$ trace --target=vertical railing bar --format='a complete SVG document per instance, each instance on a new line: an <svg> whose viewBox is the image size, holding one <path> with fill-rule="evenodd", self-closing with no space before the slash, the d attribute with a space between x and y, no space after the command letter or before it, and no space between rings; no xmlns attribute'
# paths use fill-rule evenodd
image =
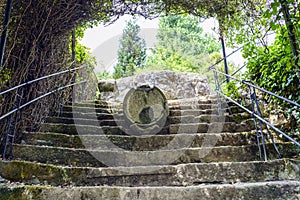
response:
<svg viewBox="0 0 300 200"><path fill-rule="evenodd" d="M262 141L264 156L266 162L268 159L267 153L265 140L265 136L263 130L263 125L261 121L259 119L259 124L261 136L261 141ZM254 110L253 112L259 116L262 117L261 113L259 112L258 111L258 105L259 107L256 96L256 92L255 88L252 89L253 93L251 95L252 101L253 99L255 103ZM256 113L255 108L255 106L257 111Z"/></svg>
<svg viewBox="0 0 300 200"><path fill-rule="evenodd" d="M61 102L62 96L62 92L60 92L60 94L58 98L58 104L57 117L60 117L61 115Z"/></svg>
<svg viewBox="0 0 300 200"><path fill-rule="evenodd" d="M252 96L251 92L252 94L251 88L252 87L248 86L248 89L250 100L252 112L252 115L254 123L256 134L257 141L259 152L260 160L262 160L262 154L261 143L260 141L261 135L260 135L258 130L256 117L254 116L255 110L255 109L252 97L250 96Z"/></svg>
<svg viewBox="0 0 300 200"><path fill-rule="evenodd" d="M7 145L10 133L10 129L12 118L14 116L10 115L7 121L7 128L5 137L3 142L3 146L2 159L5 160L6 160L6 155ZM13 108L11 109L14 109L14 105Z"/></svg>
<svg viewBox="0 0 300 200"><path fill-rule="evenodd" d="M269 130L268 125L266 125L266 128L268 135L270 138L274 148L277 153L280 159L282 157L276 144L275 143L274 139L272 135ZM257 109L259 116L262 116L262 113L258 103L257 98L256 92L254 92L254 97L256 104ZM256 91L254 87L253 89L255 91ZM260 123L262 123L261 120Z"/></svg>
<svg viewBox="0 0 300 200"><path fill-rule="evenodd" d="M225 74L229 75L227 74L229 74L228 69L227 58L226 51L225 42L223 37L221 34L220 38L222 47L223 57L224 66ZM228 77L226 77L226 82L229 83L229 81L230 81Z"/></svg>
<svg viewBox="0 0 300 200"><path fill-rule="evenodd" d="M16 113L14 124L13 132L12 133L10 147L8 155L8 157L11 157L12 155L12 150L15 139L15 133L17 128L17 124L20 117L21 110L19 109ZM18 109L21 105L24 93L24 89L21 90L21 95L19 96L18 105Z"/></svg>
<svg viewBox="0 0 300 200"><path fill-rule="evenodd" d="M221 89L220 88L218 77L217 73L214 71L215 81L217 94L218 110L218 114L219 116L223 116L222 106L220 100L220 95L219 93Z"/></svg>
<svg viewBox="0 0 300 200"><path fill-rule="evenodd" d="M76 65L76 29L74 29L72 30L71 43L72 59L73 67L77 66ZM76 74L75 72L72 78L71 83L75 83L76 81ZM73 100L74 98L75 100L75 96L73 91L72 94L72 102ZM74 88L76 86L73 86L73 90Z"/></svg>

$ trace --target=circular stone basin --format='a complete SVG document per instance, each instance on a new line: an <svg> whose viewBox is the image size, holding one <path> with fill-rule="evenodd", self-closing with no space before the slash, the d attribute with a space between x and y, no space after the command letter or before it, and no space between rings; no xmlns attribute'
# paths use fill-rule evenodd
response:
<svg viewBox="0 0 300 200"><path fill-rule="evenodd" d="M123 109L124 113L125 119L127 119L130 124L134 124L140 127L150 127L156 125L160 126L166 122L166 119L169 113L168 106L166 98L160 89L156 87L150 88L151 87L146 85L136 88L138 89L131 89L126 95L124 99Z"/></svg>

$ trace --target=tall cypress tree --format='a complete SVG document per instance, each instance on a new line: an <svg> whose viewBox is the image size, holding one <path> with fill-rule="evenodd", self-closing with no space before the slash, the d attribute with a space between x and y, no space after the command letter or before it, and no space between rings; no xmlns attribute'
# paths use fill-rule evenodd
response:
<svg viewBox="0 0 300 200"><path fill-rule="evenodd" d="M143 68L146 57L146 45L145 40L138 36L138 35L140 31L140 26L135 22L138 21L134 18L128 22L127 23L120 40L120 44L118 52L118 62L115 67L114 78L119 78L133 75L137 67L138 68Z"/></svg>

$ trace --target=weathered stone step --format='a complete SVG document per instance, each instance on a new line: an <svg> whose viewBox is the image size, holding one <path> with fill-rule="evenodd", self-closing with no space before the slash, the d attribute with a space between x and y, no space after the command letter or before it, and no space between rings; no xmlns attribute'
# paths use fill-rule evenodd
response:
<svg viewBox="0 0 300 200"><path fill-rule="evenodd" d="M125 123L124 122L124 120L114 119L104 119L100 120L96 119L92 119L74 118L56 117L50 117L46 119L46 123L50 123L67 124L74 124L85 125L102 126L116 126L119 124Z"/></svg>
<svg viewBox="0 0 300 200"><path fill-rule="evenodd" d="M85 135L145 135L150 134L147 132L142 132L139 134L135 133L131 133L131 131L127 129L120 126L94 126L90 125L70 124L65 124L49 123L45 123L41 125L40 132L49 132L62 133L72 135L78 135L76 134ZM160 131L156 134L169 134L169 127L161 127Z"/></svg>
<svg viewBox="0 0 300 200"><path fill-rule="evenodd" d="M37 162L70 166L94 167L115 166L141 166L158 165L173 164L205 162L237 162L258 160L258 147L255 145L233 146L214 146L214 144L207 144L206 146L198 148L190 148L179 146L174 146L154 151L128 151L123 149L101 150L101 148L92 150L55 147L28 145L14 145L13 152L13 156L18 160L36 161ZM292 143L277 144L277 145L284 158L296 157L300 155L300 147L296 148ZM268 156L270 159L278 157L273 148L272 144L267 144Z"/></svg>
<svg viewBox="0 0 300 200"><path fill-rule="evenodd" d="M240 122L242 121L250 118L250 115L245 113L241 113L243 114L226 115L222 116L216 115L201 115L196 117L192 115L182 116L170 116L166 119L168 124L184 123L197 123L204 122L208 123L213 122ZM100 126L114 126L121 125L125 121L122 115L115 115L110 117L113 119L104 119L98 120L94 115L93 118L82 118L54 117L50 117L46 119L46 123L50 123L71 124L89 125Z"/></svg>
<svg viewBox="0 0 300 200"><path fill-rule="evenodd" d="M149 151L158 150L162 148L166 148L171 145L175 147L192 147L192 148L210 145L221 146L239 146L243 145L256 144L256 135L253 133L215 133L208 134L204 133L198 134L187 134L165 135L143 136L114 136L92 135L70 135L55 133L26 133L23 140L25 144L32 145L38 145L73 148L84 148L110 150L117 148L134 151Z"/></svg>
<svg viewBox="0 0 300 200"><path fill-rule="evenodd" d="M170 123L170 124L183 123L199 123L204 122L208 123L219 122L241 122L250 118L251 118L250 114L244 113L239 113L241 114L237 114L229 115L227 114L223 116L215 115L213 114L209 115L205 114L198 116L189 115L183 116L170 116L168 119Z"/></svg>
<svg viewBox="0 0 300 200"><path fill-rule="evenodd" d="M169 115L172 116L189 116L191 115L197 117L195 116L206 115L216 115L218 114L218 110L216 109L211 109L201 110L193 109L195 110L190 109L192 110L170 110ZM223 112L226 112L224 109Z"/></svg>
<svg viewBox="0 0 300 200"><path fill-rule="evenodd" d="M210 133L233 132L241 132L250 131L254 129L253 120L249 120L242 123L238 124L234 122L230 122L200 123L176 124L172 124L169 126L161 127L161 130L156 134L170 134L187 133L191 134L198 133ZM147 132L140 132L140 134L132 133L127 129L121 126L100 126L73 124L45 123L41 125L40 132L51 132L68 134L73 135L79 134L82 135L86 135L95 134L100 135L104 134L109 135L147 135Z"/></svg>
<svg viewBox="0 0 300 200"><path fill-rule="evenodd" d="M55 116L59 116L65 118L73 118L92 119L96 119L100 120L105 119L116 119L121 118L123 117L123 113L121 111L117 112L109 113L98 113L91 109L92 110L87 110L80 112L76 110L67 112L66 111L62 112L58 115L59 114L55 114ZM189 110L170 110L170 116L173 117L194 116L196 117L202 115L217 115L219 114L217 109L203 109L205 110L197 109L191 109ZM238 112L232 112L237 116L241 116L250 117L250 115L240 109ZM223 109L223 113L225 113L228 111L225 109Z"/></svg>
<svg viewBox="0 0 300 200"><path fill-rule="evenodd" d="M115 167L120 166L144 166L155 165L178 164L186 163L209 162L234 162L258 160L258 149L255 145L235 146L224 146L218 147L214 146L210 147L174 149L168 150L146 151L127 151L122 149L114 150L90 150L82 149L62 148L42 146L20 145L15 145L13 149L13 156L18 160L34 161L43 163L65 165L65 166L98 167L102 167L111 166Z"/></svg>
<svg viewBox="0 0 300 200"><path fill-rule="evenodd" d="M168 105L171 106L177 106L181 105L186 106L186 105L208 104L217 104L217 100L214 98L207 99L201 98L193 98L191 99L172 100L168 100ZM122 107L122 104L120 103L108 102L103 101L99 101L95 100L97 101L88 101L73 103L67 106L85 107L89 107L106 108L118 108ZM230 105L234 105L229 102L228 104ZM225 102L224 105L227 105Z"/></svg>
<svg viewBox="0 0 300 200"><path fill-rule="evenodd" d="M74 105L65 105L63 108L64 110L68 112L73 110L73 109L78 111L79 112L86 110L95 110L95 109L100 112L104 111L105 112L113 111L122 109L122 106L114 107L99 107L98 105L94 104L95 105L91 104L89 105L87 104L78 104ZM192 103L188 104L183 104L169 105L169 109L172 110L182 110L199 109L203 109L201 110L208 109L216 109L218 108L218 104L214 103L215 104L207 103ZM225 108L228 105L224 105Z"/></svg>
<svg viewBox="0 0 300 200"><path fill-rule="evenodd" d="M208 122L206 123L213 122L219 122L217 121L226 122L241 122L252 117L248 113L242 113L231 115L226 114L222 116L217 115L217 111L215 114L199 113L198 111L196 116L191 114L195 114L195 111L183 112L177 112L177 111L170 114L172 115L168 117L168 121L173 124L176 123L187 123ZM100 121L110 121L112 120L120 122L124 121L124 116L121 114L106 114L84 113L73 113L70 112L66 113L62 113L60 117L51 117L46 120L46 122L51 123L57 123L74 124L74 118L77 124L95 124L98 126L97 120ZM103 122L104 124L107 122Z"/></svg>
<svg viewBox="0 0 300 200"><path fill-rule="evenodd" d="M210 133L231 132L241 132L250 131L254 129L254 124L252 120L249 120L242 123L228 122L223 122L225 123L220 122L210 123L199 123L179 124L171 124L169 129L169 133L171 134L182 133Z"/></svg>
<svg viewBox="0 0 300 200"><path fill-rule="evenodd" d="M200 114L217 114L218 112L218 105L216 104L199 104L197 105L183 105L169 106L170 113L171 117L173 115L178 115L178 113L180 113L184 115L187 115L184 113L194 113L192 114L186 114L188 115L192 115L196 116ZM96 113L100 114L105 113L120 114L122 113L122 109L110 108L86 107L64 106L62 112L62 113L67 112L89 113ZM241 113L245 112L244 110L237 106L230 106L230 110L234 113ZM223 108L223 112L228 112L229 108L224 106Z"/></svg>
<svg viewBox="0 0 300 200"><path fill-rule="evenodd" d="M200 97L198 98L192 98L182 99L172 100L168 100L168 103L170 106L195 104L217 104L217 102L216 97L212 97L206 98ZM94 100L96 101L87 101L72 103L71 105L75 106L84 107L94 106L106 108L109 107L119 107L123 105L120 103L113 102L109 102L98 100Z"/></svg>
<svg viewBox="0 0 300 200"><path fill-rule="evenodd" d="M63 112L58 115L58 114L53 115L65 118L71 118L90 119L97 120L95 119L102 120L113 119L117 117L121 117L123 116L122 114L118 114L104 113L99 114L92 112L85 113L79 112Z"/></svg>
<svg viewBox="0 0 300 200"><path fill-rule="evenodd" d="M10 198L19 199L26 199L39 200L43 199L52 200L77 200L82 199L117 200L180 200L198 200L205 199L209 200L222 199L230 199L234 200L243 199L271 199L275 200L290 199L298 199L300 195L300 181L285 181L270 181L254 183L217 184L206 184L194 186L178 187L149 187L145 186L137 187L101 186L95 187L51 187L8 184L0 184L1 200L5 200Z"/></svg>
<svg viewBox="0 0 300 200"><path fill-rule="evenodd" d="M221 184L243 182L256 182L267 181L290 180L299 180L300 176L300 170L299 172L300 163L296 161L287 160L274 160L266 162L257 161L245 162L241 162L205 163L195 163L167 166L169 165L141 167L115 167L101 168L67 167L20 161L12 161L10 162L0 161L0 175L7 180L15 182L20 182L28 184L42 184L56 186L64 185L75 186L164 186L190 186L202 184Z"/></svg>
<svg viewBox="0 0 300 200"><path fill-rule="evenodd" d="M99 113L114 113L118 111L120 111L113 108L106 108L90 107L84 107L68 106L63 106L62 112L81 112L88 113L92 112Z"/></svg>
<svg viewBox="0 0 300 200"><path fill-rule="evenodd" d="M116 108L117 107L105 108L97 107L97 105L84 106L78 105L80 106L74 106L66 105L64 106L63 107L63 112L74 112L72 111L79 112L90 112L105 113L109 113L120 112L122 111L122 107ZM190 104L188 105L170 105L169 108L171 110L192 110L196 109L199 110L214 109L218 109L218 105L216 104Z"/></svg>
<svg viewBox="0 0 300 200"><path fill-rule="evenodd" d="M121 111L117 112L109 113L110 112L104 113L98 113L91 109L92 110L82 110L82 112L78 112L77 110L66 112L67 111L62 112L58 115L59 114L55 114L55 116L59 116L63 118L75 118L99 120L104 120L111 119L109 120L121 119L123 118L123 114ZM188 110L170 110L170 116L168 117L174 117L176 118L190 116L199 117L205 115L212 115L214 116L219 114L217 109L203 109L205 110L197 109L192 109ZM240 121L240 119L246 119L250 117L251 117L250 114L245 112L239 108L235 108L240 110L234 112L233 118L237 120L235 121ZM223 108L223 113L225 113L225 116L228 110L224 109ZM205 118L209 118L208 116Z"/></svg>
<svg viewBox="0 0 300 200"><path fill-rule="evenodd" d="M114 102L109 102L98 100L94 100L96 101L89 101L77 102L73 102L68 105L68 106L83 107L89 107L106 108L112 108L121 107L122 105L122 104Z"/></svg>

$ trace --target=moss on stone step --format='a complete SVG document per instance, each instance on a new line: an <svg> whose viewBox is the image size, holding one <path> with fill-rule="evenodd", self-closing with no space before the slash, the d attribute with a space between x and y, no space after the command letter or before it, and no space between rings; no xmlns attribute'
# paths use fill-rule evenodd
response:
<svg viewBox="0 0 300 200"><path fill-rule="evenodd" d="M58 187L26 186L20 186L0 185L1 191L5 191L5 195L4 198L0 197L1 200L13 199L32 200L79 200L83 199L116 200L122 199L123 200L135 200L139 199L146 200L175 200L184 199L188 200L203 199L211 200L212 199L291 199L298 199L300 192L300 182L294 181L270 181L272 182L250 183L224 184L200 185L188 187Z"/></svg>

